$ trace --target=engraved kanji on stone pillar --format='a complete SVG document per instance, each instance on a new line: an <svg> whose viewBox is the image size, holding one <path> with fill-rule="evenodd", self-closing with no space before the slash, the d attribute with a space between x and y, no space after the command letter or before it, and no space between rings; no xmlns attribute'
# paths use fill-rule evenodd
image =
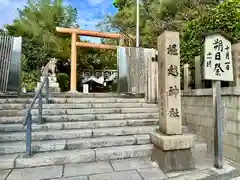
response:
<svg viewBox="0 0 240 180"><path fill-rule="evenodd" d="M168 135L181 134L182 132L181 108L181 103L180 80L180 59L179 32L165 31L158 39L158 45L159 79L159 90L160 88L159 94L160 118L159 127L160 131Z"/></svg>

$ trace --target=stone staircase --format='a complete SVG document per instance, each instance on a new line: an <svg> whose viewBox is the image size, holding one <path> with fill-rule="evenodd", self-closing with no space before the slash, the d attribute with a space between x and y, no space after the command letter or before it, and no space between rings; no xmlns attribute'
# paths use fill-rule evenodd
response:
<svg viewBox="0 0 240 180"><path fill-rule="evenodd" d="M90 97L86 96L77 97L73 98L69 97L55 97L51 99L51 104L43 104L43 112L44 124L33 123L32 142L32 146L33 156L29 158L24 158L25 148L25 127L21 125L27 107L33 98L4 98L0 99L0 169L20 168L77 163L99 161L138 157L150 157L153 146L150 141L149 133L155 131L158 126L158 109L156 104L146 104L143 98L128 98L109 95L99 96L95 95ZM198 142L196 137L195 147L191 150L201 161L206 152L206 144ZM33 118L36 123L37 120L37 104L32 111ZM183 126L183 132L188 133L187 127Z"/></svg>

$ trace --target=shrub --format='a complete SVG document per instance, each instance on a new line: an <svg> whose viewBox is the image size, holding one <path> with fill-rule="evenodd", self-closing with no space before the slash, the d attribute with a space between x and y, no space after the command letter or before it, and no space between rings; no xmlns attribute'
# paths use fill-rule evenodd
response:
<svg viewBox="0 0 240 180"><path fill-rule="evenodd" d="M61 91L64 92L69 90L69 78L68 74L64 73L58 73L57 76L57 80L59 84Z"/></svg>
<svg viewBox="0 0 240 180"><path fill-rule="evenodd" d="M37 83L40 81L39 74L37 71L28 72L22 71L21 76L21 87L24 87L25 86L27 91L35 91L36 86L37 88Z"/></svg>

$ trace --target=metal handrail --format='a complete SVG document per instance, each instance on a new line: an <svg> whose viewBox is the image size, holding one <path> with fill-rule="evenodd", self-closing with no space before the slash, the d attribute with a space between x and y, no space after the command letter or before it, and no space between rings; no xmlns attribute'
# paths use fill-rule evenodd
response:
<svg viewBox="0 0 240 180"><path fill-rule="evenodd" d="M49 101L49 84L48 73L46 73L46 77L45 78L42 82L37 92L36 93L32 102L27 110L26 114L23 121L23 126L27 126L26 131L26 157L28 157L32 155L31 145L31 141L32 125L32 117L31 110L32 110L35 103L38 98L38 122L39 124L43 124L42 113L42 103L43 105L42 96L42 91L45 84L46 84L46 94L45 99L46 97L46 103L50 102Z"/></svg>

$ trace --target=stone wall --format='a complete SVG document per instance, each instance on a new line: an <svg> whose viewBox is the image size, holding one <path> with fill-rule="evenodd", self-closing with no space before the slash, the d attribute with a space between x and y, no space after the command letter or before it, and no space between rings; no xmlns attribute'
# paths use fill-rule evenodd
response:
<svg viewBox="0 0 240 180"><path fill-rule="evenodd" d="M215 122L213 116L213 110L212 89L197 89L184 92L182 92L182 118L183 124L188 126L190 131L198 135L199 139L207 143L208 149L211 152L213 152L214 144L214 132ZM223 118L223 152L224 156L230 159L235 161L240 162L240 88L228 87L230 88L222 88L222 94Z"/></svg>

